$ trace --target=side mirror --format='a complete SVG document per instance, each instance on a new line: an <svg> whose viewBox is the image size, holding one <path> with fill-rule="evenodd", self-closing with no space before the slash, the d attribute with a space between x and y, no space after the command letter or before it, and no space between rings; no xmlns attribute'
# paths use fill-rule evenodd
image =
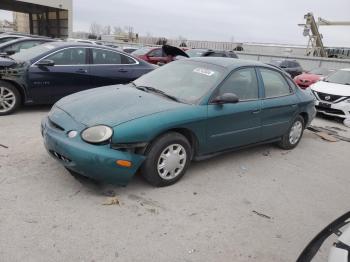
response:
<svg viewBox="0 0 350 262"><path fill-rule="evenodd" d="M42 60L35 64L38 66L41 67L51 66L55 66L53 65L55 64L53 60L45 59L43 60Z"/></svg>
<svg viewBox="0 0 350 262"><path fill-rule="evenodd" d="M17 52L14 50L10 50L6 51L6 53L8 56L11 55L15 54Z"/></svg>
<svg viewBox="0 0 350 262"><path fill-rule="evenodd" d="M212 102L212 103L217 104L226 104L231 103L231 104L240 102L239 101L239 99L236 94L230 93L225 93L215 98Z"/></svg>

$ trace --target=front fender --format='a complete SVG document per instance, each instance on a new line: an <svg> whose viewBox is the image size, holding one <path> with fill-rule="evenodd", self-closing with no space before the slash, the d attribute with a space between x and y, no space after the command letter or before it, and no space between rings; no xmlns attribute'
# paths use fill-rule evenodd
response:
<svg viewBox="0 0 350 262"><path fill-rule="evenodd" d="M112 139L112 143L117 144L125 144L143 142L150 142L158 136L168 130L177 129L186 129L192 132L197 138L200 150L201 145L204 145L206 140L205 126L205 122L207 118L207 105L195 105L193 106L175 110L162 112L150 115L120 124L114 127L114 134Z"/></svg>

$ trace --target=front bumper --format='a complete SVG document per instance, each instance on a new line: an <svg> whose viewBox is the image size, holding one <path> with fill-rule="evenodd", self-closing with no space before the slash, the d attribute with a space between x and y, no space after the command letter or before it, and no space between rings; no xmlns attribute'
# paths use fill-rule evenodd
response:
<svg viewBox="0 0 350 262"><path fill-rule="evenodd" d="M315 106L317 111L326 115L338 117L343 118L350 118L350 103L344 101L342 102L334 103L330 103L325 101L321 101L317 100L316 102L315 100Z"/></svg>
<svg viewBox="0 0 350 262"><path fill-rule="evenodd" d="M71 128L73 129L67 128L62 123L72 123L73 119L62 111L60 111L59 114L62 120L59 126L55 126L49 117L44 118L41 125L43 138L45 147L50 155L66 167L82 175L93 179L124 186L127 185L142 163L145 158L144 156L128 152L121 151L110 148L110 145L94 145L84 142L80 137L80 132L83 128L76 123ZM118 166L116 163L117 160L125 160L133 162L130 168ZM72 130L77 130L79 134L73 138L68 138L67 132Z"/></svg>

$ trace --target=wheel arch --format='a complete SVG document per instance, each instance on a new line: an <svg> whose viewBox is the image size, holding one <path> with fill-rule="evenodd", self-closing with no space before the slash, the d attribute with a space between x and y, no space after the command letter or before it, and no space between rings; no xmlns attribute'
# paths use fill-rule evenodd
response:
<svg viewBox="0 0 350 262"><path fill-rule="evenodd" d="M6 79L0 79L0 81L2 81L8 83L12 85L16 88L19 93L21 97L21 105L23 105L25 103L26 99L26 94L24 89L21 85L14 81Z"/></svg>
<svg viewBox="0 0 350 262"><path fill-rule="evenodd" d="M304 125L306 126L307 125L309 120L309 116L308 113L304 112L302 112L299 114L304 120Z"/></svg>
<svg viewBox="0 0 350 262"><path fill-rule="evenodd" d="M190 143L192 152L191 153L191 160L196 155L199 143L198 139L194 132L191 130L187 128L180 127L178 128L174 128L168 129L156 135L149 144L152 144L153 141L159 137L167 133L174 132L178 133L184 136L189 142Z"/></svg>

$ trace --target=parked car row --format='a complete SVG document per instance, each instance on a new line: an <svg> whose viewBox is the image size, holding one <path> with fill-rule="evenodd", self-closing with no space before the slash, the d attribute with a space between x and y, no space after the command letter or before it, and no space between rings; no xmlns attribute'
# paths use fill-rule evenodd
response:
<svg viewBox="0 0 350 262"><path fill-rule="evenodd" d="M236 59L234 53L209 50L204 51L202 57L191 57L182 49L166 45L160 48L144 48L133 53L139 53L139 58L114 48L90 43L55 41L46 38L47 42L0 58L0 115L10 114L23 104L55 104L47 117L42 121L42 134L49 154L74 173L125 186L138 169L147 181L156 186L171 185L183 177L192 159L203 159L235 148L267 142L278 142L281 147L287 149L294 148L301 139L303 131L315 115L314 101L311 96L301 91L287 74L278 68L259 63ZM160 67L151 64L168 63L172 61L168 66ZM140 58L149 59L149 63Z"/></svg>

